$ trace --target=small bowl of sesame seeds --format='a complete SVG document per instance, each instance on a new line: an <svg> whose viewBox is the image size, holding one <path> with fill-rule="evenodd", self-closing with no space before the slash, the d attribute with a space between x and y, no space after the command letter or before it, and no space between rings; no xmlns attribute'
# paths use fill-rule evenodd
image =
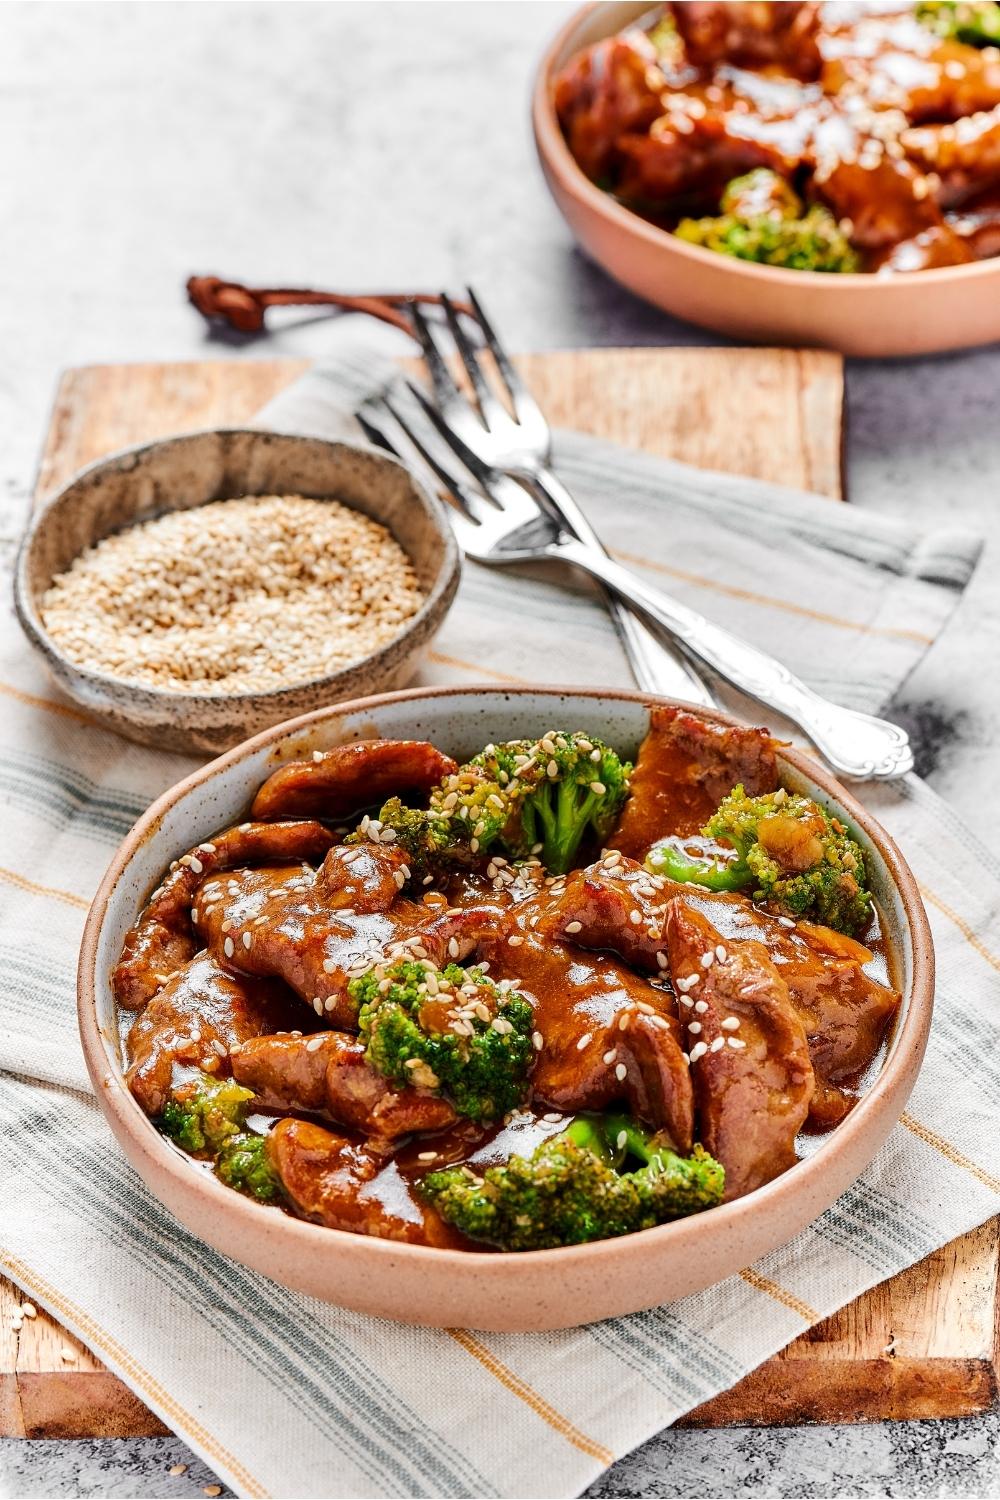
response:
<svg viewBox="0 0 1000 1500"><path fill-rule="evenodd" d="M443 507L398 460L362 445L253 430L214 430L157 441L110 456L81 472L39 514L24 537L17 568L14 597L21 624L60 687L87 712L130 739L180 752L217 752L275 723L352 696L402 686L410 679L454 598L461 564Z"/></svg>

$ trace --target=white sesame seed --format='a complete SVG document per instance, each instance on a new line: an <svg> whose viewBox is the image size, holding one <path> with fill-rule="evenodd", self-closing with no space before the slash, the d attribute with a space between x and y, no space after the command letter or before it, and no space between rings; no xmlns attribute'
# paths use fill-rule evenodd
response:
<svg viewBox="0 0 1000 1500"><path fill-rule="evenodd" d="M796 924L793 920L785 916L779 916L777 919L780 925L786 928L794 928Z"/></svg>
<svg viewBox="0 0 1000 1500"><path fill-rule="evenodd" d="M305 1050L310 1053L317 1051L322 1046L325 1039L322 1033L312 1038L305 1043Z"/></svg>
<svg viewBox="0 0 1000 1500"><path fill-rule="evenodd" d="M615 1068L615 1077L620 1082L625 1080L628 1071L627 1066L623 1063L618 1063Z"/></svg>
<svg viewBox="0 0 1000 1500"><path fill-rule="evenodd" d="M324 1010L324 1001L320 996L313 999L313 1007L317 1015L322 1015Z"/></svg>
<svg viewBox="0 0 1000 1500"><path fill-rule="evenodd" d="M226 937L224 944L224 952L225 956L230 958L234 955L235 947L231 937Z"/></svg>
<svg viewBox="0 0 1000 1500"><path fill-rule="evenodd" d="M633 925L640 925L643 919L641 911L637 909L630 910L629 919Z"/></svg>
<svg viewBox="0 0 1000 1500"><path fill-rule="evenodd" d="M590 785L590 790L597 795L604 795L606 792L606 785L598 780L594 780Z"/></svg>
<svg viewBox="0 0 1000 1500"><path fill-rule="evenodd" d="M727 1016L721 1022L721 1028L728 1031L734 1031L739 1029L740 1025L740 1019L734 1016Z"/></svg>
<svg viewBox="0 0 1000 1500"><path fill-rule="evenodd" d="M707 1012L709 1008L708 1003L702 999L694 1001L694 1009L697 1014L703 1014Z"/></svg>
<svg viewBox="0 0 1000 1500"><path fill-rule="evenodd" d="M702 1023L696 1020L693 1020L688 1023L688 1031L691 1033L696 1035L701 1033L702 1029Z"/></svg>
<svg viewBox="0 0 1000 1500"><path fill-rule="evenodd" d="M720 962L724 962L727 957L727 950L721 943L715 947L715 956Z"/></svg>
<svg viewBox="0 0 1000 1500"><path fill-rule="evenodd" d="M691 1064L697 1061L708 1052L708 1046L703 1042L699 1040L691 1050L689 1056Z"/></svg>
<svg viewBox="0 0 1000 1500"><path fill-rule="evenodd" d="M714 1053L722 1049L725 1044L725 1038L720 1036L715 1038L712 1042L709 1050Z"/></svg>
<svg viewBox="0 0 1000 1500"><path fill-rule="evenodd" d="M242 940L244 948L249 950L252 945L252 933L248 930L243 932Z"/></svg>
<svg viewBox="0 0 1000 1500"><path fill-rule="evenodd" d="M700 962L702 969L708 969L713 964L715 956L713 952L707 952L701 956Z"/></svg>
<svg viewBox="0 0 1000 1500"><path fill-rule="evenodd" d="M532 1043L535 1050L538 1051L542 1050L543 1044L543 1038L541 1032L535 1031L532 1035Z"/></svg>
<svg viewBox="0 0 1000 1500"><path fill-rule="evenodd" d="M655 955L655 959L657 966L660 970L665 970L668 965L667 955L662 951L657 951Z"/></svg>
<svg viewBox="0 0 1000 1500"><path fill-rule="evenodd" d="M614 1062L617 1056L617 1048L613 1048L603 1053L603 1061L605 1065L609 1065Z"/></svg>
<svg viewBox="0 0 1000 1500"><path fill-rule="evenodd" d="M437 1152L432 1150L418 1153L418 1160L423 1161L432 1161L437 1159Z"/></svg>
<svg viewBox="0 0 1000 1500"><path fill-rule="evenodd" d="M513 947L520 946L523 942L523 937L514 933L507 940L509 946Z"/></svg>
<svg viewBox="0 0 1000 1500"><path fill-rule="evenodd" d="M331 1013L336 1007L336 995L329 995L325 1000L318 1000L315 1004L318 1013L322 1014L324 1012Z"/></svg>
<svg viewBox="0 0 1000 1500"><path fill-rule="evenodd" d="M656 1013L654 1007L646 1001L637 1001L636 1004L637 1009L642 1013L648 1015L653 1015Z"/></svg>
<svg viewBox="0 0 1000 1500"><path fill-rule="evenodd" d="M746 1046L746 1042L739 1038L731 1036L727 1038L728 1046L734 1050L743 1050Z"/></svg>
<svg viewBox="0 0 1000 1500"><path fill-rule="evenodd" d="M582 930L582 923L579 921L572 921L567 923L564 930L568 934L576 934Z"/></svg>
<svg viewBox="0 0 1000 1500"><path fill-rule="evenodd" d="M627 1131L623 1129L618 1134L616 1138L616 1145L619 1150L623 1150L627 1143L628 1138Z"/></svg>
<svg viewBox="0 0 1000 1500"><path fill-rule="evenodd" d="M700 982L700 974L694 973L687 976L678 978L675 982L675 988L684 993L688 992Z"/></svg>
<svg viewBox="0 0 1000 1500"><path fill-rule="evenodd" d="M578 1050L582 1051L589 1045L592 1040L593 1032L587 1032L578 1039L576 1046Z"/></svg>

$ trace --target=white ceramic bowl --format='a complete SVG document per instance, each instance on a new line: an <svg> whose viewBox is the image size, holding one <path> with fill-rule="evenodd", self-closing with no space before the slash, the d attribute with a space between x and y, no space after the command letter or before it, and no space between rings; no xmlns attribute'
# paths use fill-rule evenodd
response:
<svg viewBox="0 0 1000 1500"><path fill-rule="evenodd" d="M601 736L625 754L634 754L648 727L648 700L637 694L548 688L487 688L417 690L376 697L314 713L263 733L193 774L154 803L122 844L94 901L86 926L79 967L79 1018L86 1059L96 1093L120 1145L148 1186L187 1227L217 1249L293 1288L371 1314L424 1324L514 1331L563 1327L635 1311L702 1289L752 1263L799 1232L841 1194L874 1156L903 1110L925 1051L933 1001L933 952L927 920L912 876L889 837L834 779L795 751L780 751L782 778L842 812L861 836L904 999L884 1065L868 1094L812 1155L760 1190L720 1208L629 1236L560 1249L513 1254L442 1250L355 1235L307 1223L244 1198L193 1165L143 1114L125 1086L109 977L126 932L169 861L225 825L241 820L257 787L278 764L350 740L375 736L427 738L457 757L467 757L488 742L539 733L555 724Z"/></svg>

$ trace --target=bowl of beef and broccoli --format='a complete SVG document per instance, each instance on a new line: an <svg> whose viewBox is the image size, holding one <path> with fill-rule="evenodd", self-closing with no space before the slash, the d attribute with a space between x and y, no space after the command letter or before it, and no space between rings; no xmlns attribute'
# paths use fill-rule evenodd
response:
<svg viewBox="0 0 1000 1500"><path fill-rule="evenodd" d="M662 308L727 333L788 343L822 344L860 355L905 354L985 342L1000 337L1000 318L982 317L1000 273L1000 8L993 0L825 4L796 0L743 4L712 0L678 0L658 6L621 3L587 5L568 22L547 52L537 78L532 118L543 169L558 204L588 254L626 285Z"/></svg>
<svg viewBox="0 0 1000 1500"><path fill-rule="evenodd" d="M102 1106L130 1160L178 1219L215 1247L295 1288L371 1313L418 1322L512 1329L564 1326L650 1306L716 1282L784 1242L825 1208L868 1163L903 1108L921 1059L931 1015L933 958L923 907L902 857L867 813L809 759L727 716L623 693L439 689L394 694L322 711L267 732L201 770L150 808L118 853L89 916L80 965L80 1020L87 1060Z"/></svg>

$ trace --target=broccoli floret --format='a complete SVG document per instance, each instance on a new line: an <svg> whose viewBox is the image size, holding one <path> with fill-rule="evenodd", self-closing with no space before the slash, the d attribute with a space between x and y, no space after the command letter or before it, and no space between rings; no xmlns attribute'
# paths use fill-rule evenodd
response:
<svg viewBox="0 0 1000 1500"><path fill-rule="evenodd" d="M242 1131L250 1101L255 1097L252 1091L243 1087L230 1078L216 1078L203 1073L199 1078L176 1089L165 1106L159 1122L164 1132L186 1151L192 1154L213 1154Z"/></svg>
<svg viewBox="0 0 1000 1500"><path fill-rule="evenodd" d="M955 40L975 47L1000 46L1000 6L993 0L925 0L916 7L917 19L945 40Z"/></svg>
<svg viewBox="0 0 1000 1500"><path fill-rule="evenodd" d="M716 891L742 890L750 881L751 876L747 867L732 849L700 837L671 836L658 841L647 854L645 862L647 868L674 881L701 885Z"/></svg>
<svg viewBox="0 0 1000 1500"><path fill-rule="evenodd" d="M513 1157L503 1165L488 1168L480 1177L467 1165L430 1173L419 1184L419 1190L444 1218L471 1238L508 1250L543 1249L623 1235L713 1206L722 1200L725 1170L698 1146L687 1160L676 1155L665 1141L624 1116L579 1116L567 1130L538 1146L530 1158Z"/></svg>
<svg viewBox="0 0 1000 1500"><path fill-rule="evenodd" d="M672 16L668 12L664 12L649 29L646 34L656 53L658 61L663 68L670 68L676 66L682 61L684 53L683 44Z"/></svg>
<svg viewBox="0 0 1000 1500"><path fill-rule="evenodd" d="M746 190L747 178L732 180L722 199L741 205L716 217L681 220L675 231L678 238L713 251L753 262L792 269L829 273L855 272L858 268L858 261L847 237L829 211L820 205L814 205L804 212L789 217L786 203L776 202L762 210L753 207Z"/></svg>
<svg viewBox="0 0 1000 1500"><path fill-rule="evenodd" d="M344 840L348 844L364 843L375 833L385 840L385 830L392 829L394 837L390 840L405 853L412 877L420 877L439 866L447 855L450 840L447 823L424 809L410 808L397 797L393 797L382 806L377 819L366 818L358 829Z"/></svg>
<svg viewBox="0 0 1000 1500"><path fill-rule="evenodd" d="M567 872L585 835L590 831L599 841L608 833L626 797L631 764L621 762L616 752L599 740L577 733L552 731L537 741L520 740L489 746L445 781L432 797L432 809L449 818L454 844L464 842L472 854L486 853L495 846L516 859L535 854L552 873Z"/></svg>
<svg viewBox="0 0 1000 1500"><path fill-rule="evenodd" d="M746 220L763 214L792 221L801 218L803 203L788 181L777 173L767 168L759 168L730 181L724 190L720 205L720 213Z"/></svg>
<svg viewBox="0 0 1000 1500"><path fill-rule="evenodd" d="M429 962L401 960L389 966L381 966L350 982L349 992L359 1006L358 1023L368 1062L397 1088L413 1086L445 1095L459 1114L485 1124L503 1115L524 1098L532 1052L533 1013L530 1004L505 981L493 984L480 968L464 969L454 963L439 971Z"/></svg>
<svg viewBox="0 0 1000 1500"><path fill-rule="evenodd" d="M218 1153L214 1167L216 1175L229 1186L261 1202L271 1203L282 1198L283 1190L281 1182L268 1157L266 1136L244 1132L229 1138Z"/></svg>
<svg viewBox="0 0 1000 1500"><path fill-rule="evenodd" d="M810 798L783 790L751 798L739 784L722 803L702 831L708 837L725 841L736 851L737 866L746 869L746 888L754 898L792 917L805 916L851 936L865 930L872 916L872 903L867 882L863 851L842 822Z"/></svg>

